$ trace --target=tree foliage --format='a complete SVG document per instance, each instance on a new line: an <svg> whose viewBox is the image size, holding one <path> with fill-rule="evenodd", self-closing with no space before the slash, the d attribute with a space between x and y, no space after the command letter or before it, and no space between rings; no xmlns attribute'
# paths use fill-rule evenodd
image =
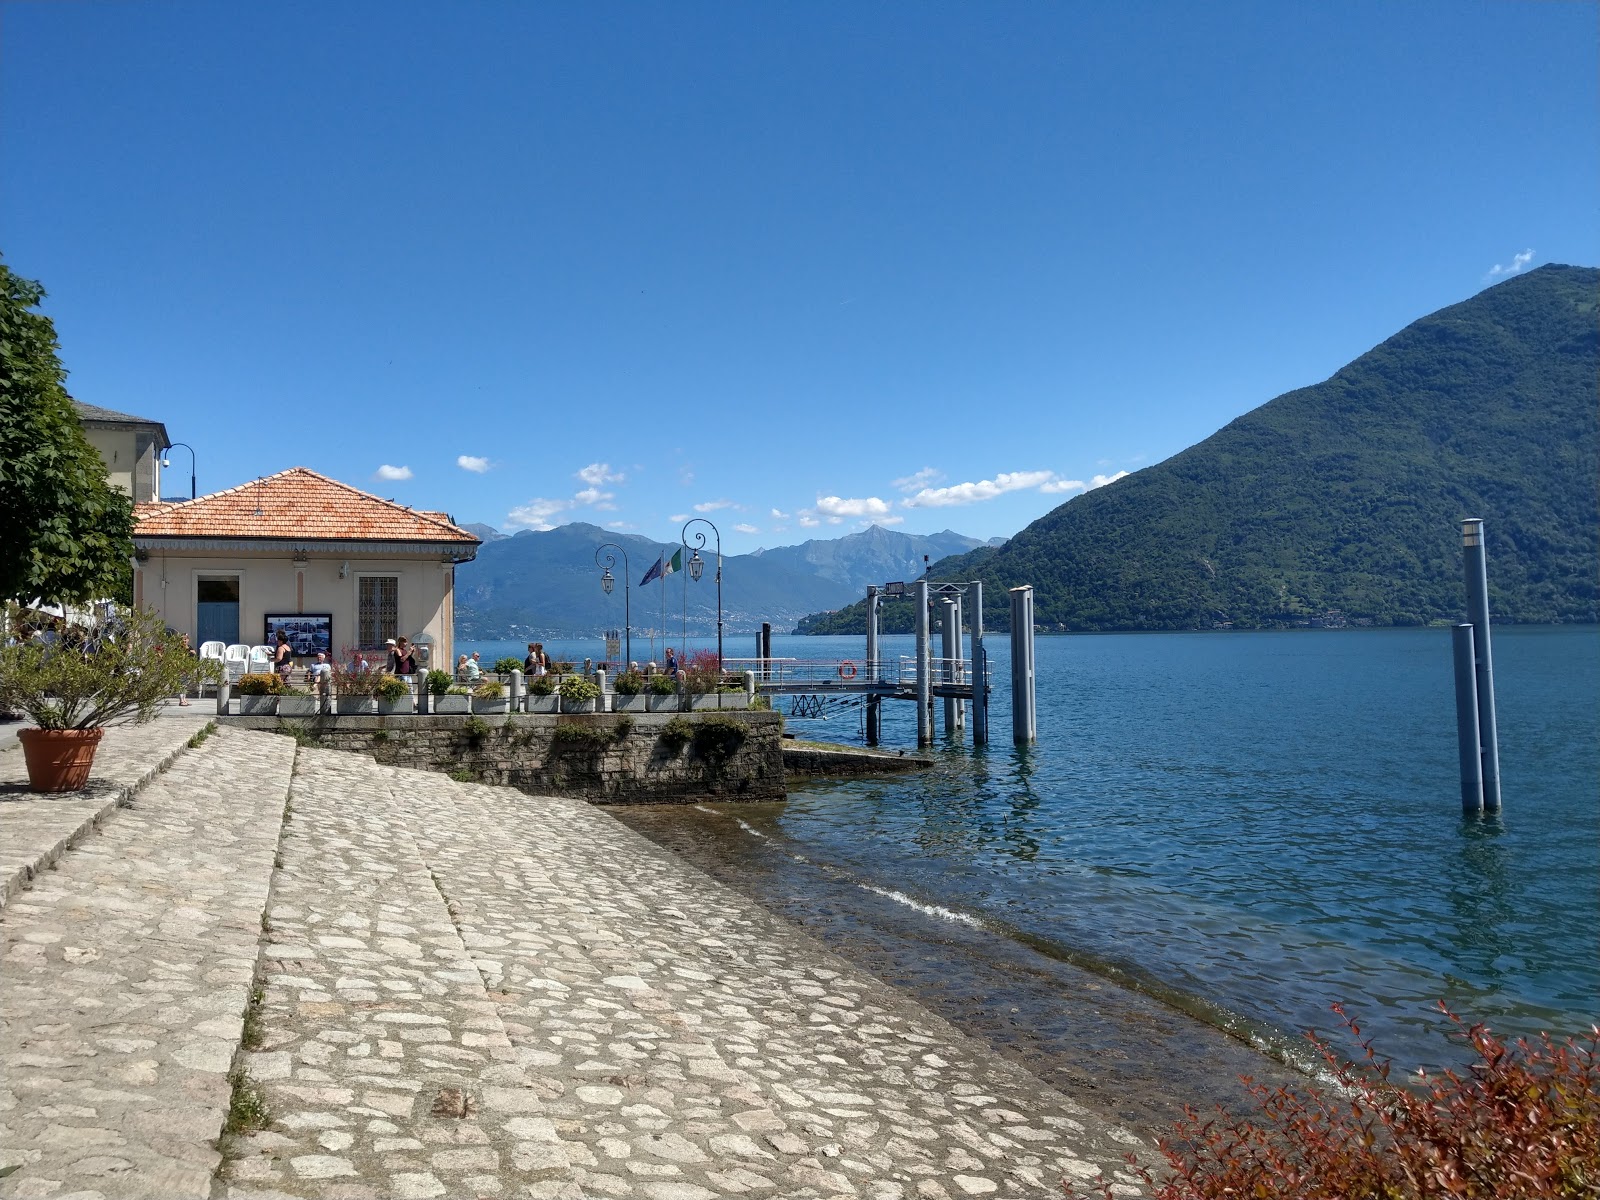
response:
<svg viewBox="0 0 1600 1200"><path fill-rule="evenodd" d="M108 483L104 462L86 437L65 386L53 321L36 310L45 295L39 284L19 277L0 261L0 598L58 603L127 596L131 570L132 499Z"/></svg>
<svg viewBox="0 0 1600 1200"><path fill-rule="evenodd" d="M1088 630L1284 627L1320 619L1334 609L1347 621L1395 626L1458 619L1463 605L1459 520L1485 518L1494 619L1513 622L1600 621L1600 415L1594 395L1600 352L1596 324L1600 269L1548 265L1419 320L1320 384L1279 396L1175 457L1065 503L996 549L982 549L935 564L936 580L983 579L992 598L1019 584L1034 584L1036 622L1045 629ZM804 621L803 633L864 632L864 606ZM909 631L910 607L885 612L884 632ZM992 604L989 625L1005 629L1009 613Z"/></svg>

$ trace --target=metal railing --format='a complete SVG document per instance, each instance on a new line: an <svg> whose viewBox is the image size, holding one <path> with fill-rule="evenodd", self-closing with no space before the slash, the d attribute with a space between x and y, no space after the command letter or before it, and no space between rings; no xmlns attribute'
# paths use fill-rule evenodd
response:
<svg viewBox="0 0 1600 1200"><path fill-rule="evenodd" d="M799 686L803 685L914 686L916 679L916 660L914 656L901 656L895 659L882 659L874 661L849 659L823 660L784 658L728 658L724 660L724 669L729 672L754 672L757 685ZM975 674L971 659L930 658L931 685L972 685Z"/></svg>

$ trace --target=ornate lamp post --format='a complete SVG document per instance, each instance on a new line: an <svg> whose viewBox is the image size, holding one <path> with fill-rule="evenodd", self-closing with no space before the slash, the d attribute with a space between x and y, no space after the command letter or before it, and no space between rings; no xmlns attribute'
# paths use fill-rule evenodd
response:
<svg viewBox="0 0 1600 1200"><path fill-rule="evenodd" d="M720 532L712 521L704 518L692 518L684 525L682 533L682 545L693 550L687 568L691 579L697 582L702 578L705 564L698 551L707 544L704 532L696 531L696 543L691 547L687 537L690 526L700 523L709 526L716 538L716 551L717 559L715 580L717 589L717 644L718 666L720 671L723 656L722 559L720 545Z"/></svg>
<svg viewBox="0 0 1600 1200"><path fill-rule="evenodd" d="M603 567L601 583L604 594L611 595L614 585L614 578L611 569L615 564L616 555L607 553L602 564L600 551L613 550L622 555L624 571L625 611L625 670L631 668L631 587L628 560L625 549L616 543L606 543L596 548L595 559L596 565Z"/></svg>
<svg viewBox="0 0 1600 1200"><path fill-rule="evenodd" d="M169 445L168 450L175 448L183 448L189 450L191 457L191 499L195 499L197 495L196 484L196 456L192 447L184 443L173 443ZM165 453L160 461L163 468L170 467L170 457Z"/></svg>

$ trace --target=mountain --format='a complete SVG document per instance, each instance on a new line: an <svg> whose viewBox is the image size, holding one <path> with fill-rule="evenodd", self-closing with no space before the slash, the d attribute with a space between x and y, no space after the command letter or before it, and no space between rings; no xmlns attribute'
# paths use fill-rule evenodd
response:
<svg viewBox="0 0 1600 1200"><path fill-rule="evenodd" d="M934 565L934 578L985 580L989 626L1006 628L1005 588L1032 583L1040 628L1090 630L1280 627L1312 623L1413 624L1459 619L1464 605L1459 527L1462 517L1485 518L1492 614L1506 622L1588 622L1600 619L1600 418L1595 387L1600 365L1600 269L1550 265L1506 281L1411 324L1322 383L1277 397L1172 458L1066 502L996 549L979 549ZM865 628L862 604L804 621L806 633L860 632ZM910 628L909 606L885 612L885 628Z"/></svg>
<svg viewBox="0 0 1600 1200"><path fill-rule="evenodd" d="M662 584L639 585L659 556L680 548L575 522L549 531L522 531L509 538L484 525L466 526L485 541L474 561L460 565L456 571L455 626L463 638L584 636L624 624L624 593L620 555L613 570L615 584L609 597L601 589L601 566L594 561L599 546L610 541L622 545L628 556L632 585L632 625L637 629L663 625ZM837 607L865 594L866 583L916 577L923 569L922 554L941 557L985 544L948 531L925 538L874 528L847 537L726 557L723 566L723 611L726 633L752 631L768 620L785 627L816 608ZM690 632L709 633L716 629L715 555L702 553L708 562L700 583L688 579L688 553L684 553L684 571L666 579L665 624L669 630L682 628L686 608Z"/></svg>
<svg viewBox="0 0 1600 1200"><path fill-rule="evenodd" d="M494 527L483 523L469 523L461 526L486 544L493 541L501 540L507 536Z"/></svg>
<svg viewBox="0 0 1600 1200"><path fill-rule="evenodd" d="M919 578L925 568L925 560L937 561L987 544L982 541L947 530L931 535L912 535L872 525L867 530L835 539L813 540L794 546L756 551L763 563L811 574L839 583L856 596L864 596L867 585Z"/></svg>

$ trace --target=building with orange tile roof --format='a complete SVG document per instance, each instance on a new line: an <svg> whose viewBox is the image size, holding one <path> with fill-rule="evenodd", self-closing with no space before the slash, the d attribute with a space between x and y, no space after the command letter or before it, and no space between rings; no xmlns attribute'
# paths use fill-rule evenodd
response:
<svg viewBox="0 0 1600 1200"><path fill-rule="evenodd" d="M448 670L452 656L454 566L475 557L480 540L440 512L417 509L372 495L301 466L191 500L136 504L134 603L158 610L171 627L188 634L196 647L207 641L268 645L272 629L285 628L301 658L309 655L317 637L327 640L334 654L346 649L382 652L388 639L403 635L427 649L431 664Z"/></svg>

